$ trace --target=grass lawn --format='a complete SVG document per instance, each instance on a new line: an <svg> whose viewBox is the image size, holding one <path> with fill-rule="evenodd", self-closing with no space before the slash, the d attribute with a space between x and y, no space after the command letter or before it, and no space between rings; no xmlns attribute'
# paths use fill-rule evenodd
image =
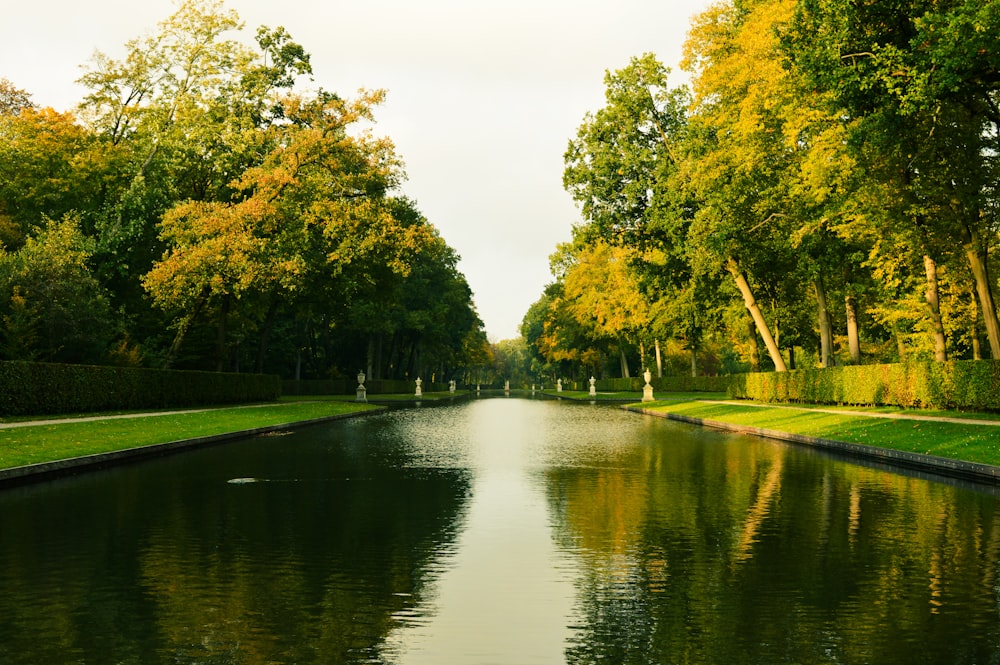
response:
<svg viewBox="0 0 1000 665"><path fill-rule="evenodd" d="M752 406L736 403L710 404L693 401L679 402L670 400L634 405L654 410L704 419L763 428L846 442L857 443L994 465L1000 465L1000 426L965 424L912 419L901 420L819 412L814 409L806 410ZM900 410L846 408L841 410L870 411L877 413L900 413L905 415L971 418L972 414L949 412L904 411ZM989 414L977 414L980 419L991 419Z"/></svg>
<svg viewBox="0 0 1000 665"><path fill-rule="evenodd" d="M215 435L368 410L378 408L370 405L332 401L302 401L246 407L237 407L179 413L150 414L141 417L29 425L0 430L0 469L193 438Z"/></svg>

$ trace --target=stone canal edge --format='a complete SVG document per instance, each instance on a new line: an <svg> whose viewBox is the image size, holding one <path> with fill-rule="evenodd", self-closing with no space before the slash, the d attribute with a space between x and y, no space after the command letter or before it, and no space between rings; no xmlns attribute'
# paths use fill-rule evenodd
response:
<svg viewBox="0 0 1000 665"><path fill-rule="evenodd" d="M628 411L695 425L793 443L833 452L845 456L856 458L894 467L992 485L1000 485L1000 466L969 462L937 456L796 434L776 430L736 424L647 409L636 406L623 406Z"/></svg>

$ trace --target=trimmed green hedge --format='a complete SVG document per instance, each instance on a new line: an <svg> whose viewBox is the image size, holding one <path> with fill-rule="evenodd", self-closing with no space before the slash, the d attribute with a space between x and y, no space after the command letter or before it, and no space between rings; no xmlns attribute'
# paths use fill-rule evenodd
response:
<svg viewBox="0 0 1000 665"><path fill-rule="evenodd" d="M731 397L770 402L798 402L830 404L915 407L991 411L1000 411L1000 360L979 360L981 361L913 362L903 364L850 366L821 369L808 369L777 373L742 374L734 377L729 392Z"/></svg>
<svg viewBox="0 0 1000 665"><path fill-rule="evenodd" d="M281 387L279 377L268 375L183 371L0 361L0 415L33 415L202 406L209 405L273 401L280 397Z"/></svg>

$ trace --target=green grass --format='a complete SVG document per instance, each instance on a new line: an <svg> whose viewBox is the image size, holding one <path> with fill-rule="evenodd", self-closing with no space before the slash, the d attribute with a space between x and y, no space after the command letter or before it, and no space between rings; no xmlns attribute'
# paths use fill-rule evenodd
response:
<svg viewBox="0 0 1000 665"><path fill-rule="evenodd" d="M0 430L0 469L193 438L202 437L302 421L378 408L363 404L318 400L246 407L236 407L196 412L155 414L133 418L32 425Z"/></svg>
<svg viewBox="0 0 1000 665"><path fill-rule="evenodd" d="M353 396L310 396L306 397L284 397L276 404L173 413L145 414L132 418L27 425L0 430L0 469L180 440L253 429L372 409L377 407L355 402ZM826 413L817 409L985 419L1000 419L997 415L903 410L899 409L798 405L799 409L753 406L733 402L710 404L696 400L723 400L726 395L711 393L671 393L659 395L660 400L635 406L694 417L836 440L877 446L989 464L1000 465L1000 427L915 420L893 420L838 413ZM598 393L597 401L640 400L641 393ZM414 399L412 395L379 395L371 399L405 401ZM562 397L589 400L589 393L580 391L564 391ZM431 400L451 397L450 392L425 394L423 398Z"/></svg>
<svg viewBox="0 0 1000 665"><path fill-rule="evenodd" d="M859 444L863 444L1000 466L1000 427L919 420L900 420L779 408L771 408L745 405L736 403L710 404L695 402L667 402L660 401L634 406L693 417ZM966 418L971 414L951 412L910 412L911 415L938 415ZM979 414L982 419L990 418L985 414Z"/></svg>

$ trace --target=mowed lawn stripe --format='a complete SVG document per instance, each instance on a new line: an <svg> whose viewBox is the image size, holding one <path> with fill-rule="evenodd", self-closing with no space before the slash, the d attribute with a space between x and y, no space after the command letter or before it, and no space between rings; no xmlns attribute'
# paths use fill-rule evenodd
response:
<svg viewBox="0 0 1000 665"><path fill-rule="evenodd" d="M92 420L54 421L0 430L0 469L72 458L107 452L287 424L370 410L378 407L353 402L331 401L276 404L251 408L241 407L141 415L128 418L103 418Z"/></svg>
<svg viewBox="0 0 1000 665"><path fill-rule="evenodd" d="M974 424L965 419L961 422L922 419L889 419L863 415L841 414L824 411L726 403L692 401L680 403L648 403L640 406L647 409L691 417L852 443L862 444L1000 466L1000 431L987 420L980 424Z"/></svg>

